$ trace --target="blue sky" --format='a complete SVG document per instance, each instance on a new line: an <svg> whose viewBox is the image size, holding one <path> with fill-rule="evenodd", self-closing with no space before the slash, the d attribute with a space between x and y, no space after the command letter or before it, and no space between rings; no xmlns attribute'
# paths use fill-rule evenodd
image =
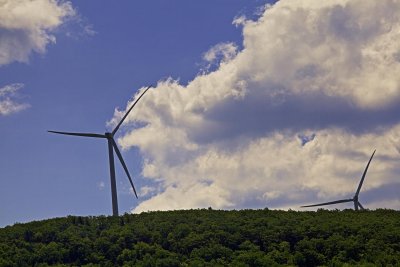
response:
<svg viewBox="0 0 400 267"><path fill-rule="evenodd" d="M110 129L129 105L139 89L151 84L155 85L136 107L118 134L118 141L140 196L138 201L133 196L121 167L117 161L117 183L120 212L208 207L228 209L266 207L296 210L300 205L352 196L372 150L378 148L360 197L362 205L371 208L400 208L398 169L400 145L398 110L400 95L400 82L397 77L400 59L399 28L398 3L388 0L376 5L363 1L301 1L283 0L275 4L264 1L233 0L193 1L96 1L7 1L0 9L0 77L0 125L2 132L1 147L0 226L58 216L112 214L108 170L107 145L105 141L47 134L47 130L94 132L102 133ZM386 20L371 19L371 14Z"/></svg>
<svg viewBox="0 0 400 267"><path fill-rule="evenodd" d="M102 140L90 140L49 135L47 129L98 132L103 133L106 129L106 122L112 117L115 107L124 105L139 88L169 77L178 78L184 83L193 78L204 64L202 54L215 44L224 41L241 42L241 31L232 25L233 18L243 14L252 16L257 7L264 5L264 1L214 1L191 3L187 1L120 1L117 5L112 1L70 1L77 14L48 34L54 35L57 42L48 44L44 53L30 53L27 62L13 61L0 67L0 87L17 83L25 85L18 92L17 102L29 104L29 108L15 113L0 117L3 136L0 146L2 151L1 162L0 225L10 224L16 222L72 214L86 215L109 214L111 210L106 142ZM140 175L141 159L136 150L124 152L125 158L139 188L141 183L136 177ZM120 212L127 212L138 203L128 192L122 192L119 184ZM129 183L117 165L117 178L126 188ZM106 187L100 191L98 185L102 181Z"/></svg>

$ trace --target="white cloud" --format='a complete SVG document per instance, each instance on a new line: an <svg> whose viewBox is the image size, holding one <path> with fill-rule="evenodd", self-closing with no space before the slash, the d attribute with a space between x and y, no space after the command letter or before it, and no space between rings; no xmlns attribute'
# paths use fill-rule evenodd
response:
<svg viewBox="0 0 400 267"><path fill-rule="evenodd" d="M74 16L75 12L70 1L48 0L0 0L0 66L16 61L21 62L27 62L29 57L32 52L43 53L46 51L46 46L50 43L55 43L56 39L52 32L64 22L68 18Z"/></svg>
<svg viewBox="0 0 400 267"><path fill-rule="evenodd" d="M139 197L145 197L151 194L156 191L156 188L155 187L147 186L142 186L140 189L139 193L138 194ZM132 194L134 193L132 189Z"/></svg>
<svg viewBox="0 0 400 267"><path fill-rule="evenodd" d="M24 85L22 84L10 84L0 88L0 116L2 115L3 116L8 115L19 112L30 107L30 105L25 103L18 103L16 99L18 99L20 96L18 92Z"/></svg>
<svg viewBox="0 0 400 267"><path fill-rule="evenodd" d="M400 120L398 116L400 100L400 13L400 2L393 0L375 1L353 0L281 0L272 6L268 6L257 21L236 18L235 23L243 26L243 49L224 58L215 71L200 74L185 87L174 80L161 81L137 104L135 113L127 118L128 122L141 122L144 127L132 130L119 139L120 145L126 149L137 145L144 156L143 175L160 185L159 193L140 203L134 211L204 207L227 208L254 207L296 208L300 205L323 200L333 200L339 197L352 197L364 168L374 148L378 150L370 169L360 197L377 192L386 186L398 184L400 149ZM395 208L400 208L398 198L380 192L381 204L393 200ZM209 59L214 61L216 53L224 50L215 48L215 52L209 51ZM114 121L121 115L116 111ZM375 208L376 199L369 204Z"/></svg>
<svg viewBox="0 0 400 267"><path fill-rule="evenodd" d="M220 61L224 62L230 60L236 55L238 48L234 43L221 43L212 47L203 55L203 59L210 64L217 63Z"/></svg>
<svg viewBox="0 0 400 267"><path fill-rule="evenodd" d="M266 200L272 199L276 199L277 198L283 194L284 193L279 191L273 190L271 190L266 192L262 195L262 199L263 198Z"/></svg>
<svg viewBox="0 0 400 267"><path fill-rule="evenodd" d="M97 183L97 186L99 190L103 190L105 187L105 182L103 181L101 181Z"/></svg>

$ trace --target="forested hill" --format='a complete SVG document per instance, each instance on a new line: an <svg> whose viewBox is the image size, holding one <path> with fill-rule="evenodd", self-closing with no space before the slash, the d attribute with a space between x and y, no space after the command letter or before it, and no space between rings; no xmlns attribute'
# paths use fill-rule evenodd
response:
<svg viewBox="0 0 400 267"><path fill-rule="evenodd" d="M76 217L72 216L22 224L17 224L0 229L0 266L46 266L50 265L65 266L190 266L264 266L287 265L310 266L324 265L329 266L342 266L344 262L350 265L375 266L400 266L400 211L387 210L365 211L356 212L351 210L339 211L297 212L293 211L257 210L224 211L208 209L161 212L153 212L115 217Z"/></svg>

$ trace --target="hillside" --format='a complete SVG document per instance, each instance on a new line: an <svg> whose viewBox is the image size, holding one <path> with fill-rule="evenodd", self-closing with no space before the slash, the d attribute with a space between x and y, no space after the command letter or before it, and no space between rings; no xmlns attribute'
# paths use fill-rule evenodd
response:
<svg viewBox="0 0 400 267"><path fill-rule="evenodd" d="M224 211L208 209L162 212L153 212L115 217L74 217L58 218L10 226L0 229L0 266L45 266L50 265L67 266L114 266L118 265L133 266L263 266L286 265L311 266L323 265L332 266L342 266L344 262L350 265L377 266L400 266L400 211L387 210L365 211L355 212L351 210L339 211L297 212L293 211L257 210Z"/></svg>

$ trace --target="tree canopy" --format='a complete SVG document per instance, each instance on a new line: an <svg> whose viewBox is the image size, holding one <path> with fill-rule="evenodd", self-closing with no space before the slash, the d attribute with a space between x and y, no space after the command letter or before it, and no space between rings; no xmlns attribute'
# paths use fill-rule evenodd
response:
<svg viewBox="0 0 400 267"><path fill-rule="evenodd" d="M356 212L352 210L337 211L319 210L315 212L305 212L270 210L234 210L230 211L206 209L197 210L162 211L137 214L128 214L118 217L81 217L71 216L8 226L0 229L0 266L283 266L400 266L400 211L387 210L363 211Z"/></svg>

